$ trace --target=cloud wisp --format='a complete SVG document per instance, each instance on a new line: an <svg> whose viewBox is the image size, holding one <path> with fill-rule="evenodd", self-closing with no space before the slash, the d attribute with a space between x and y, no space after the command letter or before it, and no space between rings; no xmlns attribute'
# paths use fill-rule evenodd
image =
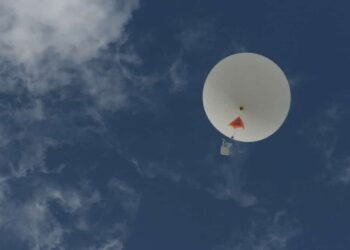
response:
<svg viewBox="0 0 350 250"><path fill-rule="evenodd" d="M33 181L27 180L27 187L30 191L28 195L23 195L17 190L13 189L2 196L0 210L1 211L0 222L1 227L0 234L3 237L7 235L12 235L9 239L14 242L14 248L22 246L28 249L70 249L74 246L75 249L122 249L128 234L130 223L138 208L140 199L140 195L127 184L114 179L112 183L118 183L118 185L111 184L106 192L102 192L89 184L82 184L77 186L67 185L44 181ZM82 241L78 243L71 242L72 236L82 237ZM5 241L1 243L2 248L7 249L10 247ZM117 216L113 215L114 211L119 211ZM100 217L97 221L95 218L96 215ZM110 202L103 202L108 199ZM108 217L109 222L105 222Z"/></svg>
<svg viewBox="0 0 350 250"><path fill-rule="evenodd" d="M339 145L344 142L342 135L344 132L344 123L346 123L346 118L348 117L349 111L341 102L337 103L333 103L327 106L324 110L308 121L308 122L300 132L306 136L309 142L319 153L323 159L324 166L327 173L327 177L328 183L339 184L350 184L350 157L348 153L341 150L345 147Z"/></svg>
<svg viewBox="0 0 350 250"><path fill-rule="evenodd" d="M249 250L253 249L258 250L285 250L290 249L293 239L300 235L301 231L296 222L291 221L288 217L287 213L282 211L276 213L272 216L266 216L263 218L254 218L251 222L249 228L241 233L236 232L232 234L230 240L226 243L222 245L216 247L212 250Z"/></svg>
<svg viewBox="0 0 350 250"><path fill-rule="evenodd" d="M252 194L246 191L245 190L245 177L243 172L243 168L249 153L247 147L236 142L233 146L233 155L229 158L219 159L213 154L209 154L203 159L194 163L188 163L185 161L174 161L170 159L166 159L162 161L157 161L137 160L136 155L127 159L134 165L138 173L147 178L155 178L157 177L166 178L176 183L180 182L184 182L197 189L205 191L209 193L214 197L221 200L232 200L242 207L249 207L255 205L257 202L257 198ZM189 173L185 171L187 164L195 164L201 167L201 174L197 174ZM125 152L120 154L126 155Z"/></svg>

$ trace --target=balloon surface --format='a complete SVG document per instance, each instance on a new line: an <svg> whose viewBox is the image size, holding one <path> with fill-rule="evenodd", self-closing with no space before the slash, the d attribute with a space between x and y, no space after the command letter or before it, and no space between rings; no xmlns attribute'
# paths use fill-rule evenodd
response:
<svg viewBox="0 0 350 250"><path fill-rule="evenodd" d="M282 70L271 60L263 56L252 53L238 53L225 58L215 65L208 75L205 82L203 92L203 103L205 112L209 120L216 129L224 135L235 140L245 142L252 142L261 140L267 138L278 130L286 119L290 107L291 97L290 88L286 77Z"/></svg>

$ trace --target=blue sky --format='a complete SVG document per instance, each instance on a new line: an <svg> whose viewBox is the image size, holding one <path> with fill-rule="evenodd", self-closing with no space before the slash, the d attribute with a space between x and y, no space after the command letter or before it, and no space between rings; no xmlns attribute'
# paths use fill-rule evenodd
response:
<svg viewBox="0 0 350 250"><path fill-rule="evenodd" d="M350 170L349 137L350 91L348 75L350 33L348 29L350 4L345 1L219 1L199 0L187 1L133 0L62 0L58 1L20 0L0 0L0 7L0 244L0 249L145 250L350 250L350 201ZM222 58L238 52L252 52L261 54L275 61L284 71L291 85L292 101L290 113L282 128L268 139L254 143L234 143L234 155L230 159L218 155L221 137L205 117L201 101L203 84L210 69Z"/></svg>

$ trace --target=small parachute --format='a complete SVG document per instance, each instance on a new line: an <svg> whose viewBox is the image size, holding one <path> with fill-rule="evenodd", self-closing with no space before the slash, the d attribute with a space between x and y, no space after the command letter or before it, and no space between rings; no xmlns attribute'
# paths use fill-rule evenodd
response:
<svg viewBox="0 0 350 250"><path fill-rule="evenodd" d="M230 123L229 125L235 129L238 128L243 128L244 130L244 125L243 120L239 117L237 118Z"/></svg>

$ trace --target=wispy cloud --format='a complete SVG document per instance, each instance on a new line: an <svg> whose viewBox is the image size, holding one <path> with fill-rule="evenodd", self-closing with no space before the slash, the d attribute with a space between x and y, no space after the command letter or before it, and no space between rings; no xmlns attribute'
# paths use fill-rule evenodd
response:
<svg viewBox="0 0 350 250"><path fill-rule="evenodd" d="M232 148L233 153L228 161L224 163L218 163L214 161L210 161L212 165L215 170L213 174L217 181L213 183L213 185L205 188L217 198L226 200L231 199L238 203L241 207L248 207L256 204L257 198L252 194L248 192L244 191L245 183L245 178L242 169L247 158L249 153L247 147L239 143L234 143Z"/></svg>
<svg viewBox="0 0 350 250"><path fill-rule="evenodd" d="M350 156L346 156L338 160L335 164L337 164L339 169L340 169L337 178L336 176L336 180L340 182L341 183L346 184L350 184Z"/></svg>
<svg viewBox="0 0 350 250"><path fill-rule="evenodd" d="M0 106L0 115L1 119L0 128L0 135L1 141L0 146L1 152L0 156L1 172L1 178L23 177L34 171L41 171L45 172L44 163L46 151L49 148L54 146L56 141L55 139L48 136L33 129L36 125L41 124L43 119L45 119L44 111L40 101L35 101L35 102L27 104L21 107L14 107L10 104L4 104Z"/></svg>
<svg viewBox="0 0 350 250"><path fill-rule="evenodd" d="M333 102L325 108L322 112L320 112L313 117L306 123L301 131L302 134L305 135L309 142L319 153L322 158L327 176L328 182L335 184L350 184L350 164L348 152L342 151L343 147L339 145L343 139L342 136L344 132L344 123L348 117L349 111L346 106L340 102Z"/></svg>
<svg viewBox="0 0 350 250"><path fill-rule="evenodd" d="M98 247L91 247L87 249L89 250L120 250L124 249L124 244L118 239L113 239L106 242L100 246Z"/></svg>
<svg viewBox="0 0 350 250"><path fill-rule="evenodd" d="M170 91L175 93L178 92L183 91L186 87L188 83L189 79L189 74L187 66L182 56L179 56L173 63L170 67L169 72L170 77L171 81Z"/></svg>
<svg viewBox="0 0 350 250"><path fill-rule="evenodd" d="M169 164L169 162L160 162L154 161L140 162L134 158L130 160L131 162L135 167L137 172L143 176L148 178L165 177L173 181L173 182L177 182L181 180L181 174L172 169L173 164ZM180 162L176 163L181 165L181 163Z"/></svg>
<svg viewBox="0 0 350 250"><path fill-rule="evenodd" d="M244 174L242 170L248 156L248 148L240 143L235 143L233 146L233 155L229 158L221 159L219 154L210 153L200 160L190 163L185 162L187 161L176 161L169 159L165 159L161 161L157 161L137 160L136 156L130 157L126 157L135 167L138 173L148 178L153 178L157 177L166 178L174 182L184 182L190 185L194 188L208 192L218 199L225 200L232 200L242 207L247 207L255 205L258 199L252 194L245 190L246 183ZM191 174L185 170L189 168L188 164L194 164L200 166L204 174ZM124 152L120 152L125 156L128 155Z"/></svg>
<svg viewBox="0 0 350 250"><path fill-rule="evenodd" d="M122 249L127 236L131 220L135 214L139 205L140 195L126 183L119 182L118 187L110 187L110 191L106 193L102 193L94 187L86 184L78 186L63 185L52 182L43 181L38 181L32 182L27 180L28 195L24 197L14 187L7 195L2 197L0 208L1 213L0 220L1 229L0 234L13 233L11 237L19 241L19 244L25 245L27 249L64 249L71 248L71 244L69 240L72 235L77 235L82 234L89 235L89 239L79 243L74 249L113 249L118 246ZM109 222L105 224L104 220L96 221L93 219L95 215L99 215L103 217L109 218ZM120 217L113 216L113 211L119 211ZM2 242L2 248L7 248L6 243ZM111 201L107 203L102 201L107 199ZM62 219L63 214L66 219ZM64 221L69 219L69 223Z"/></svg>
<svg viewBox="0 0 350 250"><path fill-rule="evenodd" d="M89 209L92 204L98 201L98 194L84 194L72 188L64 189L57 186L46 186L44 189L40 184L40 187L35 187L34 192L25 199L21 200L16 199L12 199L12 195L16 195L16 191L12 190L11 194L4 199L0 207L1 211L1 223L2 227L1 234L7 231L13 232L14 237L26 245L30 249L51 249L62 248L64 245L63 240L64 234L68 233L67 229L57 220L54 210L51 206L52 202L57 202L61 208L69 214L74 214L80 216L83 209ZM6 245L1 246L6 248Z"/></svg>
<svg viewBox="0 0 350 250"><path fill-rule="evenodd" d="M264 216L264 218L257 217L252 220L248 229L236 232L233 233L230 240L226 243L222 245L216 247L212 250L276 250L274 249L283 250L287 250L294 239L301 234L301 230L295 221L288 218L288 214L285 212L278 212L272 216Z"/></svg>
<svg viewBox="0 0 350 250"><path fill-rule="evenodd" d="M122 204L124 211L128 212L128 217L132 216L136 213L139 206L140 200L140 195L131 187L125 182L119 180L115 178L114 178L109 181L108 186L113 193L114 197L118 200L124 201L122 203Z"/></svg>

